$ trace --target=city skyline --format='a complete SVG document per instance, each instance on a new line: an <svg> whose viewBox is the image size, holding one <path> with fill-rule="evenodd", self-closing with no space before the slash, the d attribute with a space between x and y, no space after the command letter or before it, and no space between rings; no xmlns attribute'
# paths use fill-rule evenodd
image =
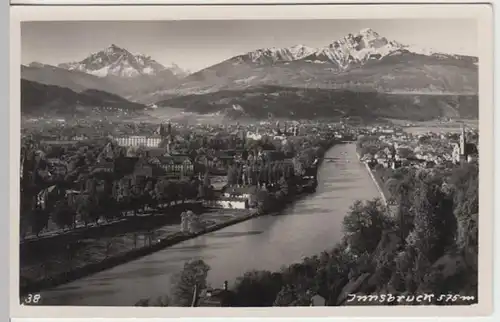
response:
<svg viewBox="0 0 500 322"><path fill-rule="evenodd" d="M477 28L475 20L455 19L424 19L344 20L286 20L208 21L112 22L94 21L54 22L23 22L22 27L22 64L28 64L35 61L52 65L68 62L79 61L113 44L126 49L134 54L146 54L167 67L173 63L184 69L194 72L218 63L230 58L256 49L274 47L288 47L299 44L315 48L324 47L336 40L365 28L370 28L389 40L394 40L404 44L430 49L441 52L477 56Z"/></svg>

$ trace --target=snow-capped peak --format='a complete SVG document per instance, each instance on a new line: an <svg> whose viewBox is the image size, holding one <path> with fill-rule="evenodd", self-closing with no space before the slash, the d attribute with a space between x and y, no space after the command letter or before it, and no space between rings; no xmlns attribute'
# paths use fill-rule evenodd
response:
<svg viewBox="0 0 500 322"><path fill-rule="evenodd" d="M442 59L450 58L475 61L474 57L470 57L466 55L444 53L430 48L423 48L413 45L406 45L394 40L389 40L370 28L365 28L354 34L351 33L344 37L334 41L329 45L304 58L305 61L313 63L331 63L336 65L338 69L345 69L354 65L361 65L370 60L379 60L387 56L392 55L408 53L418 54Z"/></svg>
<svg viewBox="0 0 500 322"><path fill-rule="evenodd" d="M381 37L380 36L377 32L370 28L364 28L359 31L358 34L361 35L373 38Z"/></svg>
<svg viewBox="0 0 500 322"><path fill-rule="evenodd" d="M114 44L112 44L104 50L106 53L107 54L111 54L115 52L122 52L125 50L119 47Z"/></svg>
<svg viewBox="0 0 500 322"><path fill-rule="evenodd" d="M295 45L288 48L288 49L292 54L294 56L294 60L303 58L310 55L318 50L301 44L298 45Z"/></svg>
<svg viewBox="0 0 500 322"><path fill-rule="evenodd" d="M40 62L36 61L34 61L25 66L30 67L41 68L46 66L47 65Z"/></svg>
<svg viewBox="0 0 500 322"><path fill-rule="evenodd" d="M264 48L258 49L243 55L238 56L232 59L237 61L235 62L240 62L244 61L258 64L279 63L284 62L288 62L300 59L309 55L315 51L315 49L302 45L294 45L294 46L283 48L274 47Z"/></svg>
<svg viewBox="0 0 500 322"><path fill-rule="evenodd" d="M457 56L453 54L444 53L431 47L422 47L418 45L414 44L409 44L407 45L403 45L402 47L407 50L413 53L422 55L431 56L441 55L452 56Z"/></svg>
<svg viewBox="0 0 500 322"><path fill-rule="evenodd" d="M371 28L365 28L354 34L351 33L344 37L334 41L327 46L319 50L310 56L304 59L311 62L327 62L335 64L339 69L344 69L350 66L362 64L369 60L380 59L396 51L403 49L404 46L395 41L390 41L380 35Z"/></svg>
<svg viewBox="0 0 500 322"><path fill-rule="evenodd" d="M182 78L187 76L191 73L187 70L183 69L175 63L171 62L173 63L171 63L165 67L165 68L169 70L175 75Z"/></svg>
<svg viewBox="0 0 500 322"><path fill-rule="evenodd" d="M83 60L78 62L64 63L58 66L70 70L75 70L101 77L111 76L124 77L134 77L144 75L156 75L169 69L156 61L147 55L141 54L134 55L125 49L113 44L102 50L92 54ZM180 73L177 65L176 72L172 71L173 74Z"/></svg>
<svg viewBox="0 0 500 322"><path fill-rule="evenodd" d="M361 64L369 60L378 59L397 51L405 48L403 45L395 41L390 41L380 35L371 28L365 28L356 33L351 33L340 39L334 41L327 46L317 49L300 44L282 48L271 47L258 49L243 55L232 58L233 63L249 62L259 64L270 64L302 60L317 63L331 63L336 64L338 68L343 69L354 64Z"/></svg>

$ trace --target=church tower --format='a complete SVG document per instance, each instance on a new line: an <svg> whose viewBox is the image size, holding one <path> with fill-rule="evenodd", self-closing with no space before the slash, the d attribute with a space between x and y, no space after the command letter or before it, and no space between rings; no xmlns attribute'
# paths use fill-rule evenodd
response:
<svg viewBox="0 0 500 322"><path fill-rule="evenodd" d="M170 121L167 125L167 133L165 133L169 136L173 135L172 134L172 127Z"/></svg>
<svg viewBox="0 0 500 322"><path fill-rule="evenodd" d="M173 142L172 133L172 127L170 122L169 122L166 129L162 128L164 129L164 133L162 136L163 139L166 140L167 144L166 143L167 154L171 154L171 146Z"/></svg>
<svg viewBox="0 0 500 322"><path fill-rule="evenodd" d="M465 156L466 154L466 135L465 128L466 127L462 126L462 130L460 138L460 154L461 156Z"/></svg>
<svg viewBox="0 0 500 322"><path fill-rule="evenodd" d="M276 123L276 130L275 128L276 135L281 135L280 127L280 123L278 120Z"/></svg>

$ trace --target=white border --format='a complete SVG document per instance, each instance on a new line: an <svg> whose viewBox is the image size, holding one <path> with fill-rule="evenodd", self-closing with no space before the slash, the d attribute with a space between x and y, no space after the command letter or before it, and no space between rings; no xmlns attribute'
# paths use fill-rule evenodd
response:
<svg viewBox="0 0 500 322"><path fill-rule="evenodd" d="M493 185L491 174L493 170L493 96L492 13L491 6L485 5L385 5L371 6L349 5L320 5L316 6L300 5L284 6L205 6L135 7L131 6L119 7L98 6L92 7L44 6L11 7L11 64L10 147L11 166L10 173L11 256L10 260L11 276L10 280L11 298L11 317L48 317L69 318L98 317L102 318L121 317L205 317L209 316L232 317L317 317L340 316L362 317L419 316L468 316L489 315L492 310L492 245ZM479 286L480 300L478 305L466 307L403 307L396 306L372 307L258 308L191 308L87 307L33 307L18 305L19 262L18 258L19 228L19 184L18 177L19 169L20 115L19 111L20 91L20 21L84 20L182 20L287 19L387 19L392 18L417 19L422 17L444 19L473 18L478 20L479 67L480 137L481 150L480 167L480 217Z"/></svg>
<svg viewBox="0 0 500 322"><path fill-rule="evenodd" d="M199 5L243 5L254 4L258 5L269 4L274 4L291 5L291 0L264 0L254 1L248 0L244 1L238 0L212 0L208 1L192 0L146 0L138 2L137 0L10 0L11 5L25 5L29 4L38 5L125 5ZM381 0L367 0L363 1L353 0L350 1L346 0L302 0L298 1L293 1L294 4L304 4L308 5L313 4L324 4L328 5L335 4L346 4L350 5L357 2L361 4L392 4L396 5L404 3L411 4L416 2L412 0L387 1ZM435 4L436 2L453 4L460 3L477 3L480 1L462 0L442 0L438 1L432 0L420 0L419 3L424 3Z"/></svg>

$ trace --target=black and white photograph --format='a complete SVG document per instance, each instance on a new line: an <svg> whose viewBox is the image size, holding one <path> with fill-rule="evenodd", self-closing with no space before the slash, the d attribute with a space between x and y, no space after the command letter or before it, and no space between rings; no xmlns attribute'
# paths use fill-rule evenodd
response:
<svg viewBox="0 0 500 322"><path fill-rule="evenodd" d="M479 69L481 62L477 18L420 18L354 19L196 20L22 21L20 28L20 141L19 157L19 304L26 306L142 307L294 307L359 306L473 306L479 303L478 281L479 163L489 146L480 146Z"/></svg>

